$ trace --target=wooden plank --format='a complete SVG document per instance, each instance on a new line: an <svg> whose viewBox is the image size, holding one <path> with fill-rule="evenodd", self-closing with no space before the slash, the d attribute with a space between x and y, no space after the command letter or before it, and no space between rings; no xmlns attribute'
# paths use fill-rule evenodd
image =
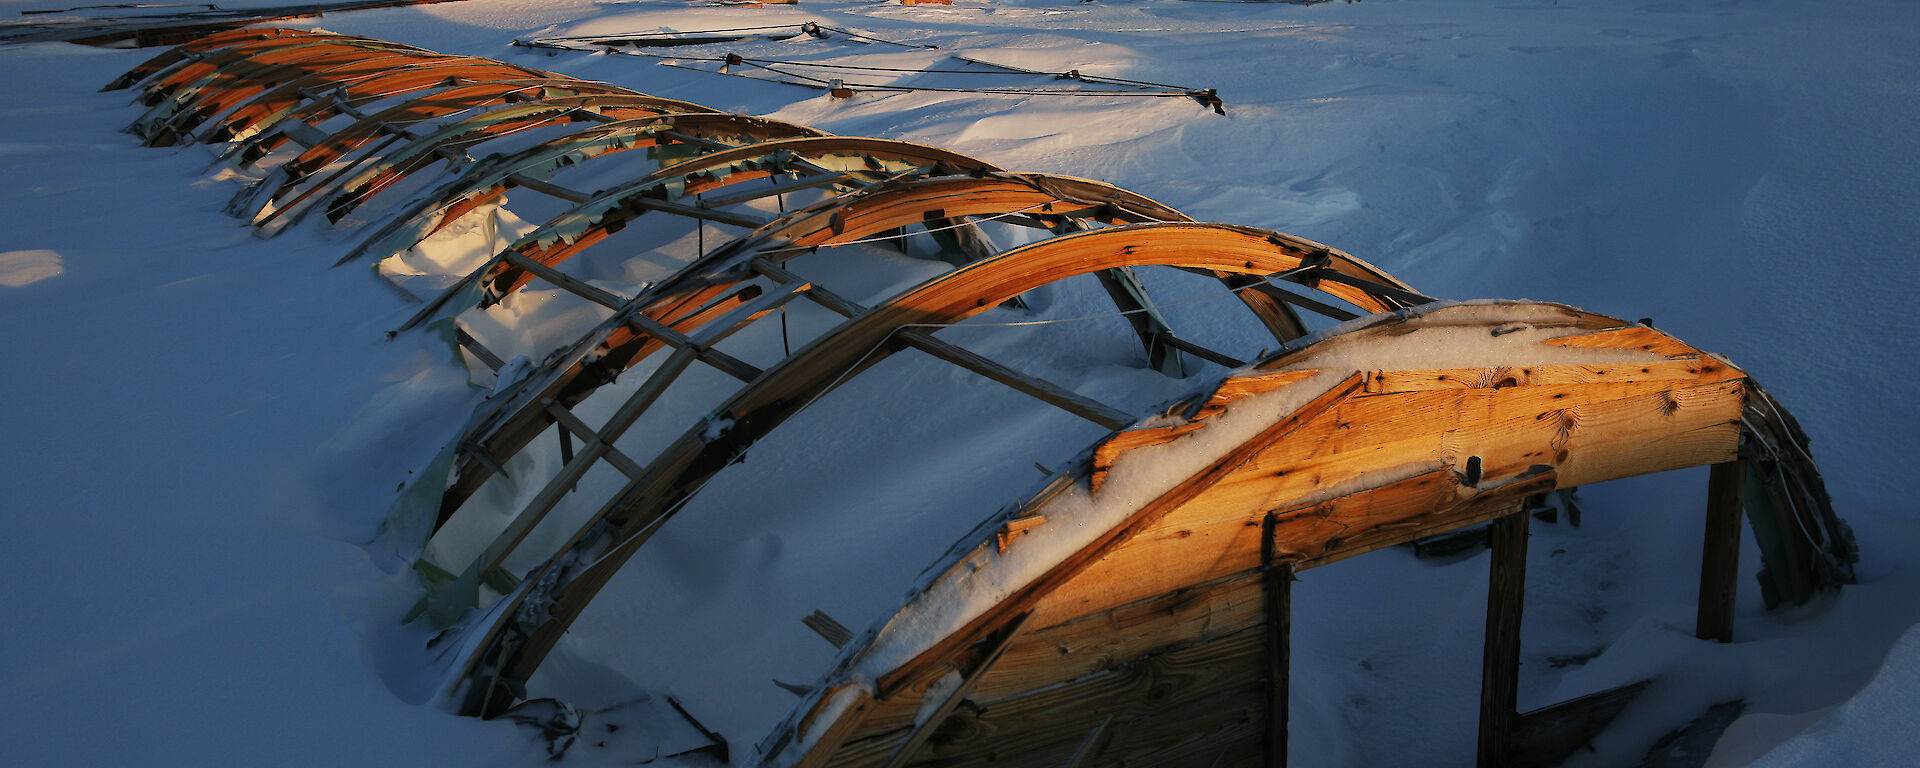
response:
<svg viewBox="0 0 1920 768"><path fill-rule="evenodd" d="M952 719L922 754L922 761L964 765L1049 747L1075 749L1088 730L1109 716L1114 717L1115 738L1099 762L1135 764L1152 753L1230 723L1257 733L1264 700L1262 666L1265 630L1257 626L1202 643L1134 659L1088 676L995 700L975 698L977 706ZM996 670L994 678L1010 673Z"/></svg>
<svg viewBox="0 0 1920 768"><path fill-rule="evenodd" d="M831 173L829 174L809 175L777 183L756 187L722 195L701 195L696 203L703 208L711 208L739 203L791 192L842 183L850 178L846 173Z"/></svg>
<svg viewBox="0 0 1920 768"><path fill-rule="evenodd" d="M1205 402L1194 412L1194 418L1204 418L1223 412L1236 401L1249 397L1274 391L1286 386L1305 380L1321 373L1319 369L1292 369L1273 371L1257 371L1231 377L1221 382Z"/></svg>
<svg viewBox="0 0 1920 768"><path fill-rule="evenodd" d="M644 470L630 458L620 452L571 412L551 399L542 402L547 411L564 430L569 431L578 436L590 447L599 446L598 453L610 463L631 479L636 479L644 474Z"/></svg>
<svg viewBox="0 0 1920 768"><path fill-rule="evenodd" d="M1369 374L1366 392L1371 393L1406 392L1433 389L1491 389L1520 386L1580 384L1604 381L1691 381L1697 383L1726 380L1743 376L1739 370L1710 358L1681 358L1668 361L1628 363L1565 365L1506 366L1408 371L1374 371Z"/></svg>
<svg viewBox="0 0 1920 768"><path fill-rule="evenodd" d="M1387 298L1412 306L1434 302L1436 299L1413 291L1371 280L1349 275L1330 268L1313 271L1310 277L1293 278L1296 282L1326 280L1345 284L1362 290L1375 297ZM1318 284L1309 284L1317 288Z"/></svg>
<svg viewBox="0 0 1920 768"><path fill-rule="evenodd" d="M1161 517L1189 501L1240 466L1262 448L1288 434L1359 391L1363 379L1356 374L1336 384L1288 416L1280 420L1132 514L1128 519L1107 530L1079 551L1068 556L988 610L897 669L882 676L878 682L882 696L921 677L985 632L986 628L1002 623L1010 615L1026 612L1033 604L1086 569L1109 550L1116 548Z"/></svg>
<svg viewBox="0 0 1920 768"><path fill-rule="evenodd" d="M853 637L852 631L820 610L816 610L802 620L803 624L814 631L836 648L843 648Z"/></svg>
<svg viewBox="0 0 1920 768"><path fill-rule="evenodd" d="M1477 757L1477 765L1483 768L1502 768L1510 764L1513 752L1515 728L1518 723L1517 694L1529 515L1521 511L1494 520L1490 537L1492 551L1485 642L1483 648L1483 672Z"/></svg>
<svg viewBox="0 0 1920 768"><path fill-rule="evenodd" d="M1690 387L1668 382L1630 383L1621 382L1483 390L1437 390L1350 398L1322 418L1304 425L1284 443L1273 445L1209 488L1192 503L1141 531L1124 550L1109 553L1082 578L1055 591L1037 609L1045 626L1258 566L1258 523L1267 510L1291 507L1320 493L1327 484L1390 468L1461 467L1472 455L1482 458L1483 484L1499 484L1538 464L1553 466L1560 486L1731 460L1738 446L1742 379ZM1494 509L1453 509L1454 522L1416 517L1440 508L1401 507L1412 529L1434 533L1484 520ZM1577 422L1563 438L1561 420ZM1388 524L1387 518L1371 516L1369 523Z"/></svg>
<svg viewBox="0 0 1920 768"><path fill-rule="evenodd" d="M1244 366L1246 362L1226 355L1184 339L1167 332L1153 338L1157 343L1167 345L1184 352L1228 368L1238 368Z"/></svg>
<svg viewBox="0 0 1920 768"><path fill-rule="evenodd" d="M947 693L930 714L914 727L902 744L885 763L885 768L900 768L921 751L921 749L979 682L991 671L993 666L1026 625L1031 617L1031 613L1018 616L996 631L998 637L993 646L963 677L960 683Z"/></svg>
<svg viewBox="0 0 1920 768"><path fill-rule="evenodd" d="M627 302L626 298L557 270L528 256L517 249L508 249L502 253L506 261L546 281L595 303L617 311Z"/></svg>
<svg viewBox="0 0 1920 768"><path fill-rule="evenodd" d="M456 326L456 343L493 371L497 372L505 365L505 361L482 344L462 327Z"/></svg>
<svg viewBox="0 0 1920 768"><path fill-rule="evenodd" d="M1264 765L1268 768L1285 768L1288 762L1289 726L1291 585L1294 580L1292 564L1277 561L1273 530L1278 518L1276 514L1268 514L1263 537L1263 585L1265 594L1267 698Z"/></svg>
<svg viewBox="0 0 1920 768"><path fill-rule="evenodd" d="M1308 331L1300 317L1287 302L1273 296L1271 291L1260 291L1259 287L1273 288L1264 277L1240 274L1222 274L1218 277L1230 289L1240 294L1243 300L1256 317L1275 339L1283 344L1306 335Z"/></svg>
<svg viewBox="0 0 1920 768"><path fill-rule="evenodd" d="M1038 514L1034 514L1026 516L1009 519L996 531L995 542L999 551L1003 553L1009 550L1014 539L1027 533L1046 522L1046 516Z"/></svg>
<svg viewBox="0 0 1920 768"><path fill-rule="evenodd" d="M671 327L641 313L633 313L626 321L642 332L671 346L693 349L698 359L743 382L752 382L762 374L761 369L704 344L698 343Z"/></svg>
<svg viewBox="0 0 1920 768"><path fill-rule="evenodd" d="M1727 643L1731 642L1741 532L1740 528L1747 471L1744 459L1712 465L1710 472L1695 637Z"/></svg>
<svg viewBox="0 0 1920 768"><path fill-rule="evenodd" d="M1488 520L1519 507L1526 497L1553 489L1555 476L1550 468L1516 478L1496 487L1474 489L1462 485L1458 474L1448 468L1422 473L1401 481L1313 505L1278 511L1272 529L1275 558L1296 561L1297 570L1314 567Z"/></svg>
<svg viewBox="0 0 1920 768"><path fill-rule="evenodd" d="M1099 402L1059 385L1021 373L962 347L937 340L919 329L908 329L898 332L897 337L906 344L941 360L960 367L1111 430L1121 429L1134 422L1136 418L1126 412Z"/></svg>
<svg viewBox="0 0 1920 768"><path fill-rule="evenodd" d="M856 699L848 709L833 720L819 738L815 740L808 750L795 764L795 768L822 768L835 756L850 735L861 723L874 704L874 700L863 686L856 691ZM808 721L802 723L800 730L803 736L809 729L805 727L813 722L811 716ZM833 698L833 693L829 692L820 699L823 704ZM820 710L816 709L811 715L818 715Z"/></svg>
<svg viewBox="0 0 1920 768"><path fill-rule="evenodd" d="M1238 400L1272 391L1317 375L1318 370L1288 370L1256 373L1224 379L1205 402L1198 406L1188 422L1159 427L1126 430L1116 433L1095 448L1089 481L1090 489L1098 491L1117 459L1126 452L1139 448L1164 444L1205 426L1205 419L1225 412L1230 404Z"/></svg>
<svg viewBox="0 0 1920 768"><path fill-rule="evenodd" d="M592 194L575 190L531 177L521 173L514 173L505 177L507 181L517 186L558 198L577 204L586 203L592 199Z"/></svg>
<svg viewBox="0 0 1920 768"><path fill-rule="evenodd" d="M622 200L623 204L634 208L683 216L754 230L768 223L770 219L676 203L647 197L629 196Z"/></svg>
<svg viewBox="0 0 1920 768"><path fill-rule="evenodd" d="M1590 694L1519 715L1511 736L1513 764L1528 766L1556 766L1598 734L1630 704L1650 683L1643 681ZM1707 755L1703 752L1699 756L1703 762Z"/></svg>
<svg viewBox="0 0 1920 768"><path fill-rule="evenodd" d="M1138 448L1165 444L1185 435L1205 427L1205 422L1194 421L1170 426L1125 430L1116 433L1095 448L1089 480L1090 489L1095 492L1101 488L1114 463L1121 455Z"/></svg>
<svg viewBox="0 0 1920 768"><path fill-rule="evenodd" d="M612 444L665 390L692 361L695 352L686 348L677 349L601 428L602 439L589 444L557 473L502 530L483 553L480 560L481 573L487 573L500 565L532 530L584 476L602 451L610 449Z"/></svg>
<svg viewBox="0 0 1920 768"><path fill-rule="evenodd" d="M1231 692L1206 700L1168 708L1149 716L1126 723L1108 746L1106 765L1130 768L1186 768L1190 766L1213 768L1259 765L1262 757L1264 695L1258 692Z"/></svg>
<svg viewBox="0 0 1920 768"><path fill-rule="evenodd" d="M1549 345L1584 348L1604 348L1637 349L1668 357L1696 356L1701 354L1698 350L1650 327L1639 325L1632 325L1580 335L1563 337L1542 342Z"/></svg>
<svg viewBox="0 0 1920 768"><path fill-rule="evenodd" d="M1187 647L1259 626L1264 619L1265 593L1260 572L1248 571L1212 584L1194 586L1053 626L1033 629L1008 649L997 665L998 672L983 682L976 692L976 701L993 701L1008 698L1027 690L1070 681L1120 666L1130 660Z"/></svg>

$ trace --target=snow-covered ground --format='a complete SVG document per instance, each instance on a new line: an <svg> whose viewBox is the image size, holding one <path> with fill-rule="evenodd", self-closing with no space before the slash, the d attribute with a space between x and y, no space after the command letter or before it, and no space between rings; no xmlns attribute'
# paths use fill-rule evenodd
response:
<svg viewBox="0 0 1920 768"><path fill-rule="evenodd" d="M1639 319L1740 363L1795 412L1811 434L1838 509L1860 535L1862 583L1805 607L1769 615L1744 579L1733 646L1691 640L1699 476L1585 489L1586 525L1535 527L1522 708L1652 676L1656 683L1576 764L1634 764L1656 739L1721 701L1747 701L1712 765L1916 764L1920 666L1920 516L1908 496L1920 368L1900 317L1920 285L1920 4L1899 0L1815 4L1790 0L1382 0L1312 6L1172 0L1004 1L915 6L837 0L758 8L701 8L675 2L474 0L297 23L520 63L845 134L905 139L958 150L1009 168L1096 178L1150 196L1198 218L1284 230L1353 252L1438 297L1531 297ZM399 487L457 429L473 402L466 375L427 334L384 335L414 310L367 268L328 268L356 235L305 226L265 241L220 211L238 184L219 177L206 148L144 149L120 131L140 110L98 87L154 53L39 43L0 50L0 322L8 331L0 377L0 569L7 619L0 631L0 754L9 765L526 765L547 757L532 731L422 707L391 628L418 593L367 549ZM1309 572L1296 590L1294 765L1465 764L1471 761L1485 560L1438 566L1389 552ZM645 59L514 49L514 37L771 24L811 20L1008 64L1218 88L1226 117L1183 99L867 93L839 102L812 90L658 66ZM767 600L750 577L777 580L804 526L729 544L686 544L739 562L636 562L635 569L686 583L677 609L722 630ZM604 660L640 686L683 694L732 649L645 638ZM788 453L856 461L913 438L831 434L797 427L782 433ZM991 485L947 486L942 511L988 513L1024 490L984 468ZM637 604L582 621L580 650L618 646L621 625L676 606ZM784 514L842 505L850 484L793 480ZM714 715L749 745L769 703ZM1215 310L1201 303L1172 310L1177 328L1209 324ZM825 595L831 613L861 628L861 601ZM580 747L567 760L621 762L645 757ZM1037 438L1060 459L1091 436ZM781 691L755 680L741 701L780 702ZM926 489L909 482L865 497L908 499ZM946 519L934 552L972 523ZM881 565L911 578L926 558ZM0 1L0 13L65 5Z"/></svg>

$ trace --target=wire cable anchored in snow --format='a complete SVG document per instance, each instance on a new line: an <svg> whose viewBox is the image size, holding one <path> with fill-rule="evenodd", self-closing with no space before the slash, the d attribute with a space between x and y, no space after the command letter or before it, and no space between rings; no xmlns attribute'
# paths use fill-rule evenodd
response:
<svg viewBox="0 0 1920 768"><path fill-rule="evenodd" d="M866 40L933 50L938 46L880 40L842 29L809 24L798 27L751 27L685 32L666 32L635 35L544 37L513 41L520 47L640 56L659 60L660 65L829 91L836 98L846 98L859 91L899 93L919 92L1027 96L1129 96L1190 98L1224 116L1224 104L1216 89L1204 89L1142 80L1086 74L1075 68L1062 72L1038 71L955 54L951 59L985 68L926 67L922 68L861 65L832 62L815 62L748 56L731 51L717 56L663 54L640 49L752 40L791 40L801 37L828 38L827 30L857 41ZM857 82L834 77L806 74L804 70L905 75L961 75L969 77L1023 77L1075 82L1082 87L934 86L879 82ZM731 71L735 67L747 67L768 72L777 78ZM715 63L723 65L717 69L692 66L689 62ZM765 33L773 29L798 31L790 35Z"/></svg>

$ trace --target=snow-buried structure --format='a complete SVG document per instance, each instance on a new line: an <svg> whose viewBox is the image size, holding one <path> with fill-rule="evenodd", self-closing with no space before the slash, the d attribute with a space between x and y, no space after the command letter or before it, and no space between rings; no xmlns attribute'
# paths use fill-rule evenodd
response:
<svg viewBox="0 0 1920 768"><path fill-rule="evenodd" d="M621 640L555 652L594 608L684 588L695 605L714 584L647 577L613 590L639 554L675 547L675 520L705 514L724 539L763 542L777 559L780 541L714 516L763 482L803 490L757 503L768 526L789 510L852 510L883 532L826 531L790 560L803 572L858 561L869 628L854 632L822 610L732 618L759 646L720 649L759 675L763 660L789 679L738 686L718 674L644 691L672 689L640 757L698 750L727 763L786 765L1279 765L1286 759L1290 583L1296 571L1485 524L1493 552L1480 732L1482 765L1549 761L1586 738L1640 689L1633 685L1525 714L1516 711L1518 636L1528 522L1548 491L1686 467L1711 466L1697 634L1729 639L1742 509L1765 555L1760 580L1768 605L1796 603L1851 579L1854 551L1793 419L1740 369L1654 329L1549 303L1437 302L1353 256L1292 235L1204 222L1102 182L1006 171L954 152L897 141L843 137L511 65L327 33L247 28L213 35L161 55L108 87L137 88L149 110L130 129L152 144L220 143L233 170L256 178L232 208L270 235L315 215L365 232L342 260L369 259L406 290L438 288L400 332L444 334L493 390L398 502L386 530L429 585L414 620L448 628L435 642L443 699L470 715L534 714L564 743L580 720L563 700L618 675L593 655L648 637L694 631L661 613L616 623ZM1079 389L1019 371L938 332L963 327L1065 327L1088 317L1037 319L1050 287L1090 274L1116 306L1099 314L1138 341L1129 373ZM1156 269L1243 304L1274 349L1243 359L1183 336L1148 298L1143 272ZM1017 409L947 413L957 378L1026 395ZM864 454L889 466L840 466L795 430L828 445L858 445L904 432L905 455ZM975 468L1001 456L1042 456L1037 492L998 494L1009 473ZM1051 359L1006 346L998 351L1044 367ZM914 374L892 366L906 349L920 353ZM792 481L824 465L839 481ZM669 675L676 659L629 663ZM1213 364L1204 387L1179 381ZM570 653L571 673L544 663Z"/></svg>

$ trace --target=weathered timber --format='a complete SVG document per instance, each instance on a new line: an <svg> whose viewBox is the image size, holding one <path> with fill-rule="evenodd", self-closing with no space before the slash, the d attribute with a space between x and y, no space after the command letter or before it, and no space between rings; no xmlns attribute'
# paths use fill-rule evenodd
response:
<svg viewBox="0 0 1920 768"><path fill-rule="evenodd" d="M1011 620L1004 626L996 630L987 641L992 647L979 657L961 677L960 682L945 693L929 715L912 729L902 743L884 764L884 768L903 768L918 754L939 727L943 726L956 709L991 670L1007 648L1026 626L1032 614L1024 614Z"/></svg>
<svg viewBox="0 0 1920 768"><path fill-rule="evenodd" d="M1649 684L1643 681L1586 695L1520 715L1514 725L1510 738L1511 750L1508 764L1518 766L1556 766L1598 734L1630 704Z"/></svg>
<svg viewBox="0 0 1920 768"><path fill-rule="evenodd" d="M1122 552L1113 553L1095 566L1100 572L1054 592L1039 611L1045 625L1256 566L1260 549L1256 525L1266 510L1318 493L1328 481L1396 467L1433 469L1464 465L1470 456L1481 456L1485 485L1514 477L1538 464L1553 466L1560 487L1732 459L1738 439L1739 380L1670 390L1667 384L1597 384L1611 390L1588 392L1589 400L1573 407L1580 389L1542 386L1494 390L1442 390L1352 398L1324 417L1305 425L1286 442L1261 451L1241 468L1208 488L1201 500L1145 530ZM1445 531L1447 523L1388 526L1395 535L1373 540L1379 547ZM1295 540L1299 556L1326 562L1346 549L1311 537ZM1583 426L1563 438L1562 416L1541 416L1565 412ZM1391 509L1411 517L1433 511L1414 504ZM1484 512L1457 518L1461 526L1485 521ZM1429 478L1437 487L1453 485L1444 471ZM1210 553L1206 558L1183 554L1197 545ZM1670 415L1660 413L1664 403L1684 404ZM1338 536L1333 523L1309 529ZM1522 498L1508 494L1501 503L1517 504ZM1370 514L1369 523L1388 523L1386 518ZM1648 429L1659 430L1663 437L1647 438Z"/></svg>
<svg viewBox="0 0 1920 768"><path fill-rule="evenodd" d="M858 726L873 705L873 699L863 686L854 691L854 700L847 710L825 724L825 731L814 740L809 750L794 764L795 768L820 768L828 764L834 757L852 731ZM830 695L822 698L823 702L835 698ZM807 728L802 727L802 735L806 735ZM820 725L810 717L811 724ZM819 714L817 709L812 715Z"/></svg>
<svg viewBox="0 0 1920 768"><path fill-rule="evenodd" d="M1161 517L1193 499L1251 457L1258 449L1292 432L1302 424L1323 413L1358 390L1362 380L1356 375L1337 383L1290 415L1265 428L1253 439L1223 456L1198 473L1181 482L1128 517L1126 521L1110 529L993 608L970 621L967 627L918 655L911 661L881 678L879 688L884 693L924 674L927 668L957 651L958 638L978 636L983 626L990 626L1006 614L1024 611L1048 597L1053 590L1078 576L1109 550L1116 548Z"/></svg>
<svg viewBox="0 0 1920 768"><path fill-rule="evenodd" d="M1572 347L1607 347L1623 349L1637 349L1668 357L1697 355L1698 351L1666 334L1647 326L1633 325L1595 333L1561 338L1547 343Z"/></svg>
<svg viewBox="0 0 1920 768"><path fill-rule="evenodd" d="M1697 608L1696 637L1725 643L1732 642L1733 617L1740 543L1740 525L1747 472L1743 459L1713 465L1710 469L1699 595Z"/></svg>
<svg viewBox="0 0 1920 768"><path fill-rule="evenodd" d="M1086 732L1110 715L1114 717L1115 737L1097 764L1134 764L1149 752L1177 745L1181 739L1228 727L1254 733L1263 731L1265 631L1257 626L1215 639L1133 659L1077 679L999 699L979 698L929 742L925 757L942 765L984 762L995 756L1005 759L1033 751L1070 752L1083 740ZM1186 705L1216 702L1224 696L1238 706L1231 708ZM1152 723L1164 728L1166 733L1140 738ZM1063 761L1056 757L1046 764L1057 766Z"/></svg>
<svg viewBox="0 0 1920 768"><path fill-rule="evenodd" d="M1105 746L1111 734L1108 728L1113 720L1113 715L1107 715L1089 732L1062 768L1084 768L1096 760Z"/></svg>
<svg viewBox="0 0 1920 768"><path fill-rule="evenodd" d="M1517 512L1494 520L1491 534L1491 558L1481 694L1477 765L1483 768L1504 768L1512 763L1515 744L1515 728L1519 720L1517 705L1521 627L1523 608L1529 514Z"/></svg>
<svg viewBox="0 0 1920 768"><path fill-rule="evenodd" d="M540 276L613 310L612 316L491 398L455 442L458 467L439 509L442 524L493 474L557 422L563 465L515 517L471 522L499 532L436 602L464 611L503 562L591 465L606 460L630 477L475 627L462 678L468 711L491 715L511 706L555 642L622 565L716 475L803 408L892 353L914 346L1119 430L1068 463L1040 465L1053 478L1043 492L987 518L928 570L930 580L816 686L785 686L803 701L758 750L769 765L1283 765L1291 572L1497 519L1486 660L1491 753L1500 761L1538 761L1597 730L1625 695L1612 691L1519 717L1511 698L1524 551L1525 499L1553 488L1700 464L1715 464L1698 629L1724 638L1741 483L1763 549L1768 603L1793 601L1850 579L1855 547L1831 507L1798 426L1738 370L1651 328L1553 305L1504 303L1398 310L1430 298L1354 257L1308 240L1252 228L1200 225L1148 198L1092 181L1007 172L944 150L804 130L504 64L334 35L234 33L127 75L151 108L134 127L155 142L228 141L223 158L249 164L292 140L299 149L234 206L271 230L318 206L335 219L405 176L452 159L460 174L396 218L361 250L392 253L520 186L578 204L462 281L415 318L430 318L456 295L488 307ZM1148 415L1126 414L935 340L926 329L956 322L1067 276L1097 273L1148 347L1151 365L1176 373L1183 353L1238 367L1239 360L1169 334L1130 271L1150 265L1223 279L1283 346L1251 369ZM630 301L562 274L556 265L651 211L751 226ZM835 245L903 240L910 226L933 226L959 268L869 308L839 298L778 265L782 260ZM695 359L726 368L746 385L642 465L609 447ZM764 370L717 352L712 346L800 295L848 318ZM661 170L591 195L547 180L568 164L638 147L661 147ZM588 426L569 411L623 371L670 347L673 353L605 425ZM979 569L1022 568L1001 601L971 614L923 614ZM1432 328L1493 345L1464 357L1513 361L1479 367L1395 366ZM465 149L504 133L566 121L578 131L510 156L466 157ZM822 186L838 193L766 222L715 208ZM1107 482L1115 471L1188 459L1191 475L1155 495ZM984 217L1047 230L1052 240L998 254L971 223ZM1014 566L1089 518L1052 504L1090 503L1101 526L1040 562ZM1296 306L1344 321L1358 316L1336 302L1377 315L1307 342ZM838 646L854 635L818 612L805 622ZM502 362L455 325L456 341L492 368ZM870 668L875 658L910 659L889 669ZM1208 456L1180 457L1184 440Z"/></svg>
<svg viewBox="0 0 1920 768"><path fill-rule="evenodd" d="M1294 570L1292 564L1278 561L1275 530L1278 516L1270 513L1263 524L1263 580L1267 639L1265 656L1266 668L1267 719L1265 725L1265 767L1270 768L1285 768L1288 762L1289 739L1290 641L1291 595Z"/></svg>

